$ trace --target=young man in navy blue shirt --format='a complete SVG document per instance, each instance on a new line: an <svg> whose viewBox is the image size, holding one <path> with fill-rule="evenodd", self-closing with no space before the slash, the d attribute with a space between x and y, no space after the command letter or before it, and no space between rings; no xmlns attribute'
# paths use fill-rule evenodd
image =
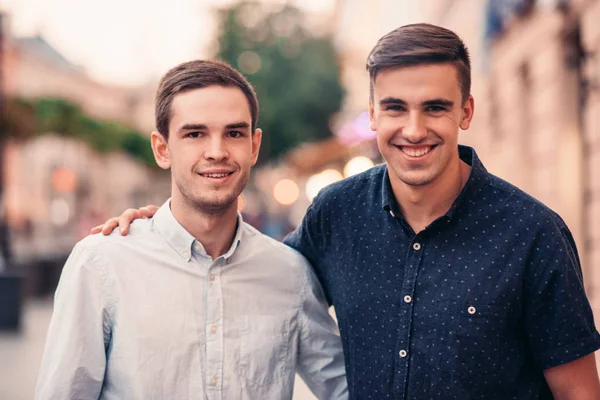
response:
<svg viewBox="0 0 600 400"><path fill-rule="evenodd" d="M386 164L325 188L314 200L300 226L284 242L302 253L312 264L336 312L343 340L350 399L600 399L600 387L593 353L600 347L600 340L584 290L580 265L573 238L562 219L546 206L505 181L488 173L472 148L458 145L458 132L469 128L474 110L474 100L470 93L470 59L463 42L452 31L425 23L400 27L381 38L368 57L367 66L371 79L369 104L371 127L377 131L377 142ZM131 210L120 219L123 224L141 214ZM116 218L106 224L105 231L116 227Z"/></svg>

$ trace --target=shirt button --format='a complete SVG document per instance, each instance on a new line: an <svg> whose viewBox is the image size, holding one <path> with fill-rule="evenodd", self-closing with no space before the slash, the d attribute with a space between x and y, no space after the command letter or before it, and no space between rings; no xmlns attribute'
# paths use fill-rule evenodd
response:
<svg viewBox="0 0 600 400"><path fill-rule="evenodd" d="M217 382L217 379L215 378L213 378L210 383L212 386L216 386Z"/></svg>
<svg viewBox="0 0 600 400"><path fill-rule="evenodd" d="M186 251L186 252L183 253L183 255L185 258L189 258L190 257L190 253Z"/></svg>
<svg viewBox="0 0 600 400"><path fill-rule="evenodd" d="M418 243L414 243L413 245L413 249L418 251L419 249L420 251L421 245Z"/></svg>
<svg viewBox="0 0 600 400"><path fill-rule="evenodd" d="M197 243L195 244L194 245L194 249L198 251L202 250L201 249L201 246Z"/></svg>
<svg viewBox="0 0 600 400"><path fill-rule="evenodd" d="M402 358L404 358L408 355L407 354L406 350L401 350L399 352L399 356Z"/></svg>
<svg viewBox="0 0 600 400"><path fill-rule="evenodd" d="M216 333L217 331L217 327L216 325L212 325L211 327L211 331L212 333Z"/></svg>
<svg viewBox="0 0 600 400"><path fill-rule="evenodd" d="M472 315L476 313L476 308L472 306L471 306L469 307L468 308L468 313Z"/></svg>
<svg viewBox="0 0 600 400"><path fill-rule="evenodd" d="M412 301L412 297L408 295L404 296L404 299L405 303L410 303Z"/></svg>
<svg viewBox="0 0 600 400"><path fill-rule="evenodd" d="M214 281L215 277L215 275L211 273L208 277L209 281Z"/></svg>

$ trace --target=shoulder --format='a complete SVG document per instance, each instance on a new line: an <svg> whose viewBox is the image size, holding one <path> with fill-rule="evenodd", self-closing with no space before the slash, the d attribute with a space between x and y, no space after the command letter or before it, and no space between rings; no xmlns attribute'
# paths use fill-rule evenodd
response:
<svg viewBox="0 0 600 400"><path fill-rule="evenodd" d="M297 251L285 244L262 233L255 228L244 222L244 234L252 243L252 247L258 251L256 255L272 261L276 261L291 268L296 268L297 265L307 263L306 259Z"/></svg>
<svg viewBox="0 0 600 400"><path fill-rule="evenodd" d="M111 258L111 255L117 255L129 250L142 249L148 245L149 240L153 240L153 224L151 219L142 219L133 221L127 235L122 236L118 227L108 235L104 235L100 233L87 236L76 244L73 251L82 254L86 254L88 258L92 258L99 262L103 260L105 262Z"/></svg>
<svg viewBox="0 0 600 400"><path fill-rule="evenodd" d="M319 193L318 197L322 199L330 199L341 194L346 194L350 191L356 191L359 195L381 185L385 174L386 168L385 163L371 168L359 174L341 180L327 186Z"/></svg>
<svg viewBox="0 0 600 400"><path fill-rule="evenodd" d="M513 224L517 224L534 234L539 233L545 236L548 235L548 239L556 238L569 239L564 236L570 237L569 229L563 219L553 210L539 200L524 191L504 180L494 175L489 174L483 186L483 199L494 206L496 212L500 213L506 220Z"/></svg>
<svg viewBox="0 0 600 400"><path fill-rule="evenodd" d="M290 274L297 277L297 274L305 275L307 271L313 269L307 260L300 252L289 246L262 233L245 222L245 234L252 248L252 257L261 262L258 264L268 266L274 273L283 274Z"/></svg>
<svg viewBox="0 0 600 400"><path fill-rule="evenodd" d="M350 177L329 185L322 189L313 201L312 206L315 210L340 209L356 203L372 203L381 197L381 191L387 167L384 163L359 174Z"/></svg>

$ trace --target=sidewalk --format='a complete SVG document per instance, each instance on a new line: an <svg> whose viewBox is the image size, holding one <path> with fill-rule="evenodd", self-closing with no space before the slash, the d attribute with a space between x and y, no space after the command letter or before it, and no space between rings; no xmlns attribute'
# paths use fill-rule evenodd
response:
<svg viewBox="0 0 600 400"><path fill-rule="evenodd" d="M52 299L40 300L36 299L27 301L24 306L21 331L17 332L6 332L0 331L0 400L33 400L34 391L48 326L52 311Z"/></svg>

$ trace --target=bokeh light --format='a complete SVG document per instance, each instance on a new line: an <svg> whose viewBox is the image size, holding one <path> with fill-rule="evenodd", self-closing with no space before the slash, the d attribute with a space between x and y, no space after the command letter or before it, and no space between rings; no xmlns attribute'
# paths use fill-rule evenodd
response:
<svg viewBox="0 0 600 400"><path fill-rule="evenodd" d="M342 179L343 179L343 175L338 171L334 169L326 169L320 173L312 176L307 180L306 187L306 194L309 200L311 200L325 187Z"/></svg>
<svg viewBox="0 0 600 400"><path fill-rule="evenodd" d="M52 187L57 191L63 193L72 193L76 189L77 183L77 176L75 172L71 168L65 167L58 167L53 170L51 177Z"/></svg>
<svg viewBox="0 0 600 400"><path fill-rule="evenodd" d="M297 184L293 181L289 179L282 179L276 183L273 189L273 196L277 202L283 205L290 205L294 203L298 199L299 195L299 189Z"/></svg>
<svg viewBox="0 0 600 400"><path fill-rule="evenodd" d="M373 161L367 157L363 156L357 156L348 161L344 168L344 176L349 177L360 173L365 171L374 166Z"/></svg>

